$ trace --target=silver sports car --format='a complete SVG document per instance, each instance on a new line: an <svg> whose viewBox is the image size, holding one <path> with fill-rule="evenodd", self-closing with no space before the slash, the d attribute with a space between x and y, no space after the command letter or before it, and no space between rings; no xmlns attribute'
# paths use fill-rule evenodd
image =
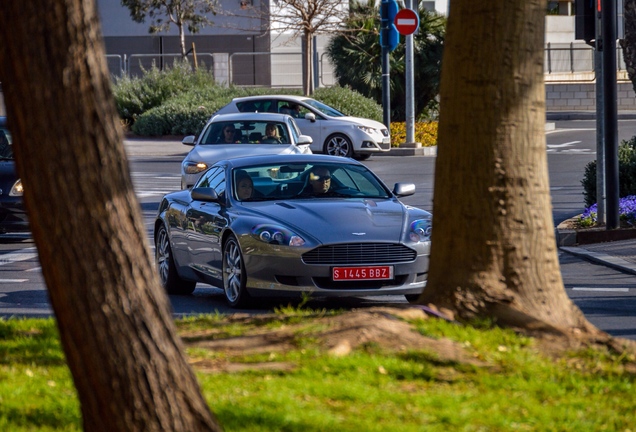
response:
<svg viewBox="0 0 636 432"><path fill-rule="evenodd" d="M409 183L396 183L392 191L364 165L351 159L324 155L265 155L219 161L204 173L192 189L171 193L162 198L155 224L156 261L162 283L169 294L191 294L199 281L223 288L228 303L235 307L248 305L254 297L299 295L328 296L406 295L409 299L417 297L426 286L432 217L429 212L402 204L398 197L414 194L415 186Z"/></svg>

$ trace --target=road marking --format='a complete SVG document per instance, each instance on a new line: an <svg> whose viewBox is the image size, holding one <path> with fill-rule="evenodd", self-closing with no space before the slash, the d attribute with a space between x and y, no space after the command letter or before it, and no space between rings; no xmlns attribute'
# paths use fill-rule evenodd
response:
<svg viewBox="0 0 636 432"><path fill-rule="evenodd" d="M548 144L547 147L550 148L557 148L566 147L581 143L583 141L571 141L573 142L569 142L561 144Z"/></svg>
<svg viewBox="0 0 636 432"><path fill-rule="evenodd" d="M26 282L29 280L27 279L0 279L0 283L21 283Z"/></svg>
<svg viewBox="0 0 636 432"><path fill-rule="evenodd" d="M10 264L16 262L29 260L38 257L37 251L35 247L31 247L18 252L13 252L6 254L0 256L0 265Z"/></svg>
<svg viewBox="0 0 636 432"><path fill-rule="evenodd" d="M583 131L594 131L597 129L593 128L573 128L571 129L556 129L549 131L545 132L546 135L551 134L563 132Z"/></svg>
<svg viewBox="0 0 636 432"><path fill-rule="evenodd" d="M629 288L598 288L578 287L573 287L572 290L583 291L589 291L608 292L629 292Z"/></svg>

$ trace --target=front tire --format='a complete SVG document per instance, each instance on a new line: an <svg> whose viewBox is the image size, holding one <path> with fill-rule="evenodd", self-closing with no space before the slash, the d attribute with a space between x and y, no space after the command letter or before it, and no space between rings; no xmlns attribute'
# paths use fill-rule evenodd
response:
<svg viewBox="0 0 636 432"><path fill-rule="evenodd" d="M352 157L353 153L353 145L349 138L344 135L340 134L334 134L327 139L324 145L324 153L330 155L334 156L347 157Z"/></svg>
<svg viewBox="0 0 636 432"><path fill-rule="evenodd" d="M155 258L156 266L158 270L161 284L169 295L187 295L192 294L196 286L196 282L184 280L178 275L171 248L168 233L166 227L162 223L157 233L155 241Z"/></svg>
<svg viewBox="0 0 636 432"><path fill-rule="evenodd" d="M238 241L234 235L230 235L223 247L223 283L224 293L228 304L232 307L244 307L248 305L251 299L246 288L246 283L247 277L244 262Z"/></svg>

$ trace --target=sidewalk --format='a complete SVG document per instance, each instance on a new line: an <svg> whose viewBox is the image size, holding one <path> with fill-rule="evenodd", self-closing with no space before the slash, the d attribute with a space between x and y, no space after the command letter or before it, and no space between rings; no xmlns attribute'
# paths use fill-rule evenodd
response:
<svg viewBox="0 0 636 432"><path fill-rule="evenodd" d="M636 239L606 242L602 243L573 246L562 246L559 248L563 251L582 258L617 270L636 275Z"/></svg>
<svg viewBox="0 0 636 432"><path fill-rule="evenodd" d="M172 137L166 138L133 138L127 137L124 141L126 152L129 157L146 156L175 156L184 157L193 147L182 144L179 138Z"/></svg>

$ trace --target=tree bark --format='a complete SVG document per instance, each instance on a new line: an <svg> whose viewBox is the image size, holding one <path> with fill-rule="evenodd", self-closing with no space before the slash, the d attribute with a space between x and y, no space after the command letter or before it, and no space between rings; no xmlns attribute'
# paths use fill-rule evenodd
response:
<svg viewBox="0 0 636 432"><path fill-rule="evenodd" d="M171 314L169 302L152 267L147 235L133 189L111 90L100 28L94 2L78 0L51 0L45 4L37 2L5 2L0 17L0 74L10 128L14 136L17 167L25 188L24 199L64 350L80 398L84 429L92 431L114 431L221 430L201 394L195 375L187 363Z"/></svg>
<svg viewBox="0 0 636 432"><path fill-rule="evenodd" d="M466 319L478 316L490 316L503 324L563 333L575 328L594 333L598 332L568 298L562 281L557 253L551 207L544 128L545 120L545 95L543 75L543 55L545 2L541 0L514 2L507 0L480 1L468 0L453 0L451 4L442 66L439 141L435 172L432 245L429 281L419 301L447 308Z"/></svg>
<svg viewBox="0 0 636 432"><path fill-rule="evenodd" d="M624 39L620 40L620 44L623 52L623 58L625 62L629 78L632 83L634 89L636 92L636 0L624 0Z"/></svg>

